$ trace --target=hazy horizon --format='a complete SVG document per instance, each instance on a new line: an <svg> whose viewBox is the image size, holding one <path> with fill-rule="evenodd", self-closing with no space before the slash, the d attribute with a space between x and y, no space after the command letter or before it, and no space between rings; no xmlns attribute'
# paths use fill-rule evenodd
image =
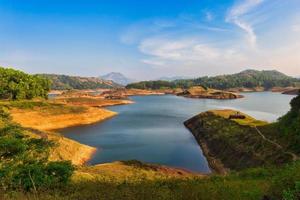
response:
<svg viewBox="0 0 300 200"><path fill-rule="evenodd" d="M195 77L237 73L246 69L267 70L276 70L294 77L300 77L300 2L296 0L222 0L217 2L212 0L191 0L187 2L176 0L157 1L111 0L79 0L71 3L67 0L47 0L43 1L33 0L24 1L18 0L0 0L0 42L1 46L0 61L0 66L11 67L30 73L51 73L95 77L112 72L119 72L129 77L138 80L156 79L162 77L184 76Z"/></svg>

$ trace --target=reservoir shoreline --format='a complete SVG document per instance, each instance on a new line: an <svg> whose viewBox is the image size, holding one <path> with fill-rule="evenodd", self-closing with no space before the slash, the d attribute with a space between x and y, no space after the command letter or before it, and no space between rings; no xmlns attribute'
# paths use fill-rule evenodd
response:
<svg viewBox="0 0 300 200"><path fill-rule="evenodd" d="M155 163L182 168L194 171L201 171L206 173L208 169L202 170L194 165L192 160L179 162L177 157L200 157L206 160L205 162L209 162L205 155L194 155L183 148L187 146L196 146L199 152L206 154L205 148L200 147L189 130L182 130L184 121L201 112L213 109L235 108L244 112L250 114L256 118L272 121L289 110L289 106L290 96L268 92L262 92L258 93L243 93L246 98L225 101L202 99L193 99L170 95L142 97L133 96L133 100L137 103L129 106L114 106L109 108L110 110L121 113L114 118L99 123L83 127L73 128L63 130L63 135L70 138L92 146L101 147L101 152L96 154L88 164L95 164L111 162L118 160L123 160L136 159L144 162ZM169 127L168 123L163 123L164 119L168 122L175 120L178 125L175 132L179 129L182 133L171 133L168 138L176 138L176 134L190 136L195 140L190 144L184 144L182 148L182 152L176 153L178 156L173 157L173 155L168 156L156 154L158 158L151 158L158 150L154 148L160 143L153 141L157 137L163 141L166 141L164 145L160 144L158 148L164 149L160 152L169 152L160 145L168 147L170 139L165 140L165 134L169 134ZM141 135L145 135L148 139L146 142L150 141L152 148L149 148L139 143ZM274 103L276 106L277 110L272 109L264 105L265 99L275 99ZM171 160L174 159L177 163L168 161L167 163L163 160ZM145 151L145 155L141 156L139 152ZM142 130L142 133L130 128L134 128L138 130ZM153 137L147 136L154 133ZM145 127L139 126L145 123ZM126 154L131 156L120 156ZM140 121L137 118L145 119ZM259 108L253 110L256 106ZM85 134L79 134L85 131ZM88 138L95 138L94 140ZM206 167L211 168L211 166Z"/></svg>

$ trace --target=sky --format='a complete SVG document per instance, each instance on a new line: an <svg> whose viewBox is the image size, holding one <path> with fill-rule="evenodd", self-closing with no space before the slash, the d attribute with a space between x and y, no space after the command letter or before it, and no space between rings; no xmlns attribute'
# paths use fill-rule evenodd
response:
<svg viewBox="0 0 300 200"><path fill-rule="evenodd" d="M271 70L278 70L291 76L300 76L300 0L0 0L0 66L16 68L31 73L50 73L87 76L98 76L111 72L119 72L137 80L143 80L154 79L165 76L183 76L196 77L235 73L246 69Z"/></svg>

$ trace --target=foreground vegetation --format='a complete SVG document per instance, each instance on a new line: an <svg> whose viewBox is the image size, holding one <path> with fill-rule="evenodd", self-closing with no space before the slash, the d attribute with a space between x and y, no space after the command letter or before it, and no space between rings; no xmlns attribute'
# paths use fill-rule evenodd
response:
<svg viewBox="0 0 300 200"><path fill-rule="evenodd" d="M62 199L70 200L75 199L97 199L102 200L126 199L130 200L135 199L147 200L154 199L163 200L172 199L184 199L188 200L193 199L205 200L232 199L243 199L247 200L272 199L297 200L300 194L299 182L300 178L300 163L297 162L281 168L259 168L249 169L239 172L232 172L230 175L224 176L215 175L208 178L194 177L196 178L170 179L157 179L151 180L143 178L140 174L130 177L130 180L122 179L124 180L116 182L114 178L102 180L87 180L85 179L73 181L59 189L54 189L40 190L36 193L14 192L4 194L0 192L6 199L41 199L45 200Z"/></svg>
<svg viewBox="0 0 300 200"><path fill-rule="evenodd" d="M35 191L40 188L46 188L59 187L59 185L65 184L69 179L73 171L73 167L68 161L48 162L49 150L55 144L45 139L37 139L26 136L26 132L23 128L16 124L12 123L8 113L3 107L0 110L0 177L1 189L5 191L16 190L23 190L28 191L33 190Z"/></svg>
<svg viewBox="0 0 300 200"><path fill-rule="evenodd" d="M212 77L207 77L207 76L194 79L179 80L171 81L144 81L136 83L129 84L126 86L127 88L148 89L181 88L189 88L193 86L201 86L209 88L219 89L223 90L233 88L250 88L261 87L267 90L273 87L281 87L296 86L296 84L300 82L298 79L287 76L279 72L275 71L265 71L247 70L236 74L228 75L223 75Z"/></svg>

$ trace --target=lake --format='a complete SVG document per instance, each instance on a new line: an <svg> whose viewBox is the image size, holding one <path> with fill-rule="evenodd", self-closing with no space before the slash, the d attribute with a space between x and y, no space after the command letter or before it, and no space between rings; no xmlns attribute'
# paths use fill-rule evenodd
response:
<svg viewBox="0 0 300 200"><path fill-rule="evenodd" d="M236 109L246 113L258 119L270 121L274 121L280 116L286 113L290 108L289 103L293 96L276 93L266 92L258 93L244 93L245 98L233 100L192 99L170 95L158 96L139 96L131 97L135 104L108 107L108 109L115 111L119 113L116 117L93 125L75 127L64 129L60 131L63 135L67 137L88 145L98 148L98 151L88 164L96 164L121 160L129 160L134 159L150 163L154 163L183 168L194 171L208 173L210 172L206 159L203 155L201 149L191 133L184 127L183 122L198 113L212 109L223 109L227 108Z"/></svg>

